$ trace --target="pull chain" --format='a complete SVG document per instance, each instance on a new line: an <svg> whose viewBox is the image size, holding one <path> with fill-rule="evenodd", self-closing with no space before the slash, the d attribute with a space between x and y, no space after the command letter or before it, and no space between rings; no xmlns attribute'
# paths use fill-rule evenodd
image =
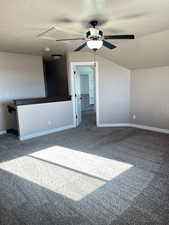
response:
<svg viewBox="0 0 169 225"><path fill-rule="evenodd" d="M93 50L94 54L94 67L96 67L96 50Z"/></svg>

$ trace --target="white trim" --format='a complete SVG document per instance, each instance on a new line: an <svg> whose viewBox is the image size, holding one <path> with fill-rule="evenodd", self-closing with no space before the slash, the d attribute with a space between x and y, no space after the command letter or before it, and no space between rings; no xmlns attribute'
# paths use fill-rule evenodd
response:
<svg viewBox="0 0 169 225"><path fill-rule="evenodd" d="M132 124L131 122L130 127L142 129L151 131L155 131L156 132L169 134L169 129L165 129L154 127L144 125L134 124Z"/></svg>
<svg viewBox="0 0 169 225"><path fill-rule="evenodd" d="M96 102L95 100L96 104L96 125L98 128L99 124L99 66L98 62L96 62L95 73L95 94Z"/></svg>
<svg viewBox="0 0 169 225"><path fill-rule="evenodd" d="M41 136L50 134L61 131L68 129L75 128L74 124L72 125L70 125L58 128L48 130L40 132L35 133L28 135L23 136L19 136L19 140L24 141L22 140L27 140L32 138Z"/></svg>
<svg viewBox="0 0 169 225"><path fill-rule="evenodd" d="M128 123L102 123L104 124L99 124L98 127L129 127L141 129L146 130L152 131L156 132L169 134L169 129L165 129L153 127L149 126L136 124Z"/></svg>
<svg viewBox="0 0 169 225"><path fill-rule="evenodd" d="M164 129L153 127L142 125L135 124L129 123L106 123L104 124L98 124L98 127L130 127L137 128L145 130L153 131L156 132L169 134L169 129ZM21 141L30 139L32 138L41 136L46 135L57 132L62 131L68 129L74 128L77 127L73 124L74 125L70 125L58 128L48 130L41 132L36 133L29 135L24 136L20 136L19 138ZM0 131L0 135L5 134L6 134L6 131Z"/></svg>
<svg viewBox="0 0 169 225"><path fill-rule="evenodd" d="M128 127L131 125L128 123L106 123L102 124L99 124L98 127Z"/></svg>
<svg viewBox="0 0 169 225"><path fill-rule="evenodd" d="M6 130L1 130L0 133L0 135L6 134L7 133Z"/></svg>
<svg viewBox="0 0 169 225"><path fill-rule="evenodd" d="M73 113L73 123L75 128L76 126L76 112L75 97L75 91L74 76L74 65L76 64L72 63L71 64L71 93L72 99Z"/></svg>
<svg viewBox="0 0 169 225"><path fill-rule="evenodd" d="M89 66L87 65L91 66L91 65L93 66L95 62L96 68L95 66L95 80L96 88L95 86L96 90L96 126L99 127L99 72L98 65L99 65L97 61L96 62L89 61L91 62L71 62L71 90L73 110L73 115L74 125L76 128L76 112L75 97L75 93L74 76L74 67L77 66Z"/></svg>

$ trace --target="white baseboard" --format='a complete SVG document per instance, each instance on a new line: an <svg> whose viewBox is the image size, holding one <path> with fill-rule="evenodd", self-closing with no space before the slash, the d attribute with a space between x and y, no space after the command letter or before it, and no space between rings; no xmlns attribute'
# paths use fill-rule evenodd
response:
<svg viewBox="0 0 169 225"><path fill-rule="evenodd" d="M128 123L105 123L103 124L99 124L98 127L130 127L142 129L156 132L169 134L169 129L165 129L153 127L149 126L136 124Z"/></svg>
<svg viewBox="0 0 169 225"><path fill-rule="evenodd" d="M98 127L130 127L142 129L152 131L163 133L169 134L169 129L164 129L153 127L143 125L128 123L106 123L104 124L98 124ZM57 132L62 131L68 129L74 128L77 126L73 125L68 125L63 127L52 129L41 132L36 133L29 135L24 136L20 136L19 138L21 141L30 139L32 138L41 136L46 135ZM7 132L5 131L0 131L0 134L4 134Z"/></svg>
<svg viewBox="0 0 169 225"><path fill-rule="evenodd" d="M73 125L70 125L66 126L58 128L48 130L36 133L30 134L31 135L20 136L19 139L20 140L22 141L27 140L32 138L41 136L50 134L61 131L68 129L75 128L75 126Z"/></svg>
<svg viewBox="0 0 169 225"><path fill-rule="evenodd" d="M0 135L6 134L6 130L1 130L0 133Z"/></svg>
<svg viewBox="0 0 169 225"><path fill-rule="evenodd" d="M169 134L169 129L165 129L153 127L144 125L134 124L130 123L132 124L129 124L130 127L142 129L151 131L155 131L156 132Z"/></svg>
<svg viewBox="0 0 169 225"><path fill-rule="evenodd" d="M105 123L101 124L98 124L98 127L128 127L131 125L128 123Z"/></svg>

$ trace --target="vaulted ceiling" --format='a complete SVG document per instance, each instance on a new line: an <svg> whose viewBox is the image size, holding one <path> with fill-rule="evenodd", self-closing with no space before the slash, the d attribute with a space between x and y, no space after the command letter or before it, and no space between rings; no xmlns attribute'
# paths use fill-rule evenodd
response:
<svg viewBox="0 0 169 225"><path fill-rule="evenodd" d="M71 42L56 43L54 39L84 36L87 29L87 21L97 18L101 21L108 21L101 28L105 34L125 34L132 33L136 35L136 40L128 40L110 41L119 47L111 51L104 48L100 49L97 53L98 54L128 68L141 68L157 66L169 66L169 46L168 42L169 38L169 0L92 0L30 0L26 1L20 0L0 0L1 5L0 10L0 51L16 52L41 55L48 54L44 51L44 47L48 47L52 50L50 54L55 53L70 52L76 47L82 43L81 41ZM44 38L38 38L38 35L53 26L56 28L47 33ZM82 54L90 50L86 48L82 52Z"/></svg>

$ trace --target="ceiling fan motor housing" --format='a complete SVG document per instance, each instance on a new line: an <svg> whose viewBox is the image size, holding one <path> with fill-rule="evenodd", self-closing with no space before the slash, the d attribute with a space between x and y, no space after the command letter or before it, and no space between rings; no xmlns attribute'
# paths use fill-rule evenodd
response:
<svg viewBox="0 0 169 225"><path fill-rule="evenodd" d="M90 28L88 32L86 34L87 39L92 40L102 40L103 38L103 32L101 30L94 28Z"/></svg>

